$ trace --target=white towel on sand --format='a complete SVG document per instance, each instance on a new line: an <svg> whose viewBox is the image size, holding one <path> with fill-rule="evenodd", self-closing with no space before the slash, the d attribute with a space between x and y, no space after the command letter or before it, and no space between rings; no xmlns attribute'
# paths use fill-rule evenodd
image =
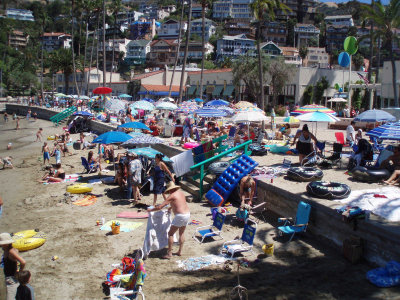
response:
<svg viewBox="0 0 400 300"><path fill-rule="evenodd" d="M380 216L390 221L395 222L400 221L400 191L398 187L384 187L382 188L372 189L352 191L347 199L340 200L336 200L344 204L353 206L357 206L364 210L368 210L375 214ZM376 197L373 195L383 195L387 198Z"/></svg>
<svg viewBox="0 0 400 300"><path fill-rule="evenodd" d="M150 252L162 249L168 246L168 232L171 225L172 219L172 215L166 211L157 211L155 212L150 212L147 224L146 233L143 248L144 257L147 257ZM176 237L174 234L174 242L178 242Z"/></svg>
<svg viewBox="0 0 400 300"><path fill-rule="evenodd" d="M190 167L194 165L192 150L188 150L186 151L181 153L171 158L172 163L173 161L173 166L174 172L176 175L176 177L179 177L189 172L190 171Z"/></svg>

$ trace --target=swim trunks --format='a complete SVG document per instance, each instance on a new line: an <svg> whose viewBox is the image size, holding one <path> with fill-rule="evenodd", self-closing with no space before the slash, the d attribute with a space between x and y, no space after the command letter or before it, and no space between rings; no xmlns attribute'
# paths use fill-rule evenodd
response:
<svg viewBox="0 0 400 300"><path fill-rule="evenodd" d="M47 160L45 159L50 160L50 157L49 152L44 152L43 155L44 160Z"/></svg>
<svg viewBox="0 0 400 300"><path fill-rule="evenodd" d="M189 222L190 218L190 213L186 213L188 214L176 214L172 222L172 225L176 227L182 227L186 226Z"/></svg>

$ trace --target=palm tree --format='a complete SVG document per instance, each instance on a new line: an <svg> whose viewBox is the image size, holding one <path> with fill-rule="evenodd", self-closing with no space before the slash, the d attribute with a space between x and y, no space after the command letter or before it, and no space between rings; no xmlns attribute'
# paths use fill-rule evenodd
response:
<svg viewBox="0 0 400 300"><path fill-rule="evenodd" d="M191 27L192 4L192 0L189 0L189 5L188 26L186 34L186 40L184 56L182 69L181 74L180 86L179 91L179 99L178 103L181 103L182 101L183 94L182 94L185 75L185 71L188 53L189 44Z"/></svg>
<svg viewBox="0 0 400 300"><path fill-rule="evenodd" d="M389 4L385 6L378 2L374 4L374 8L368 5L363 5L364 17L367 20L373 21L373 22L376 27L374 34L375 37L381 38L388 48L389 54L391 59L392 71L392 76L393 92L395 104L396 107L399 107L399 103L398 92L396 83L397 69L396 71L395 59L393 51L393 42L399 42L399 38L395 35L394 30L400 26L400 0L391 0Z"/></svg>
<svg viewBox="0 0 400 300"><path fill-rule="evenodd" d="M180 49L182 32L182 28L184 12L184 1L182 0L181 3L181 14L178 27L179 28L178 39L177 49L176 49L174 66L172 74L169 88L169 92L168 97L171 97L172 87L175 74L176 68L179 58Z"/></svg>
<svg viewBox="0 0 400 300"><path fill-rule="evenodd" d="M265 13L269 19L272 20L275 18L275 10L278 9L285 11L290 10L286 5L281 3L277 0L256 0L250 4L250 8L253 13L255 18L257 22L257 32L258 30L257 39L258 65L259 65L259 76L261 85L260 94L261 108L264 112L265 109L264 94L262 61L261 48L260 43L261 45L261 27L264 17Z"/></svg>
<svg viewBox="0 0 400 300"><path fill-rule="evenodd" d="M199 98L202 99L203 93L203 76L205 57L205 8L213 3L209 0L200 0L200 3L202 7L202 59L201 68L200 85Z"/></svg>
<svg viewBox="0 0 400 300"><path fill-rule="evenodd" d="M110 84L111 86L113 67L114 67L114 63L115 45L114 46L115 39L116 21L118 13L122 8L122 4L121 0L115 0L112 2L111 9L112 10L114 17L113 35L112 48L112 58L111 65L110 80Z"/></svg>
<svg viewBox="0 0 400 300"><path fill-rule="evenodd" d="M74 14L75 4L75 0L71 0L71 25L72 23L71 30L71 43L72 57L73 71L73 75L74 85L77 92L78 96L80 96L80 92L77 83L76 74L76 70L74 44L74 29L75 25Z"/></svg>
<svg viewBox="0 0 400 300"><path fill-rule="evenodd" d="M55 74L58 71L62 71L64 78L65 88L64 93L68 94L69 84L69 78L70 76L73 72L74 71L72 63L72 56L73 50L71 49L63 48L59 48L61 49L51 52L50 56L50 60L51 68Z"/></svg>

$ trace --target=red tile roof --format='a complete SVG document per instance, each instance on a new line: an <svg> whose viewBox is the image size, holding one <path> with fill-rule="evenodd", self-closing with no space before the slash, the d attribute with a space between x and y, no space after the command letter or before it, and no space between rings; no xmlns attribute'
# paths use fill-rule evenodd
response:
<svg viewBox="0 0 400 300"><path fill-rule="evenodd" d="M172 45L177 44L174 42L178 40L176 39L162 39L158 40L154 40L151 44L150 46L152 46L158 43L159 42L163 41L167 43L167 44L171 46Z"/></svg>
<svg viewBox="0 0 400 300"><path fill-rule="evenodd" d="M142 87L146 89L148 91L152 91L163 92L161 91L168 92L169 90L169 85L156 85L142 84ZM179 86L172 86L171 91L175 92L179 92ZM185 87L185 85L183 88L184 91Z"/></svg>
<svg viewBox="0 0 400 300"><path fill-rule="evenodd" d="M230 68L225 68L223 69L215 69L205 70L204 69L203 74L218 73L230 72L233 70ZM190 71L192 72L188 72L188 75L201 74L201 71Z"/></svg>
<svg viewBox="0 0 400 300"><path fill-rule="evenodd" d="M158 70L156 71L151 72L140 74L139 74L133 77L133 80L140 80L154 75L159 74L164 72L164 70Z"/></svg>

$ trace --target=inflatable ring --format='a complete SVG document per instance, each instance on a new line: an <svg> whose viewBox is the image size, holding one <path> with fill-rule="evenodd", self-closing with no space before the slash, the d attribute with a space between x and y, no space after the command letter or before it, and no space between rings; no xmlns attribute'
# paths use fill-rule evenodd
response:
<svg viewBox="0 0 400 300"><path fill-rule="evenodd" d="M345 184L337 182L315 181L314 182L310 182L307 186L307 192L312 196L325 199L341 199L346 198L350 195L351 190L349 186Z"/></svg>
<svg viewBox="0 0 400 300"><path fill-rule="evenodd" d="M201 144L199 144L195 142L188 142L184 144L183 147L185 149L192 149L200 145Z"/></svg>
<svg viewBox="0 0 400 300"><path fill-rule="evenodd" d="M290 179L301 182L307 182L314 181L322 179L323 175L323 173L320 169L312 167L291 167L287 172L287 177Z"/></svg>
<svg viewBox="0 0 400 300"><path fill-rule="evenodd" d="M67 192L74 194L78 194L90 192L93 190L93 186L89 184L85 183L80 183L82 184L76 184L68 186L67 187Z"/></svg>
<svg viewBox="0 0 400 300"><path fill-rule="evenodd" d="M208 169L211 174L218 175L222 174L230 165L230 163L228 162L215 162L209 165Z"/></svg>
<svg viewBox="0 0 400 300"><path fill-rule="evenodd" d="M49 136L48 135L47 140L55 140L55 136Z"/></svg>
<svg viewBox="0 0 400 300"><path fill-rule="evenodd" d="M45 234L41 233L36 229L34 230L27 230L15 233L13 236L13 240L16 241L11 245L15 248L22 252L25 251L31 250L39 247L45 243L46 239L46 238Z"/></svg>
<svg viewBox="0 0 400 300"><path fill-rule="evenodd" d="M358 181L365 182L378 182L382 180L384 180L390 177L390 173L388 170L384 169L368 169L364 167L360 166L356 166L358 167L353 168L350 173L353 178L354 179Z"/></svg>

